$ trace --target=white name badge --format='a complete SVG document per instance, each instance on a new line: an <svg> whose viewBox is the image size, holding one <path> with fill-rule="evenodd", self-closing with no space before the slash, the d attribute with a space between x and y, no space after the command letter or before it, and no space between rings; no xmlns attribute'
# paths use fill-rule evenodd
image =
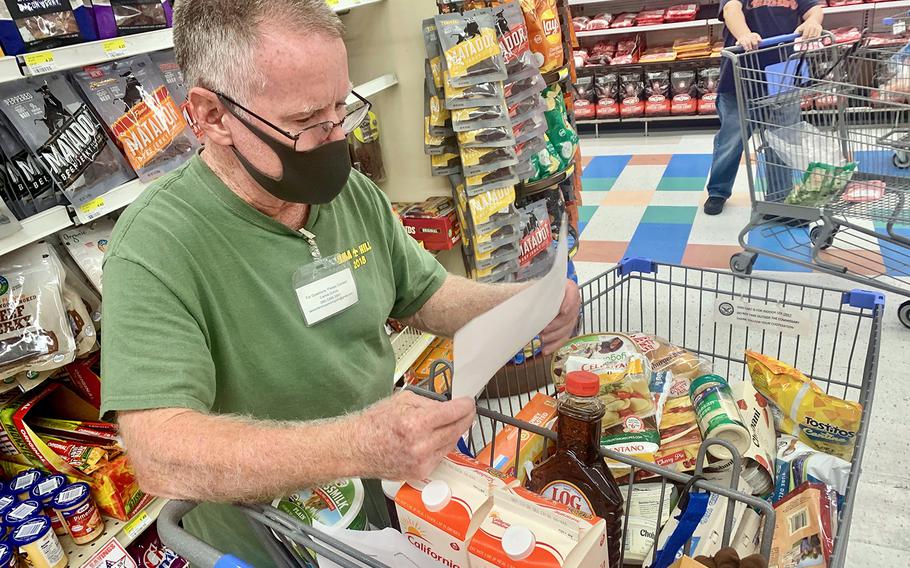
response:
<svg viewBox="0 0 910 568"><path fill-rule="evenodd" d="M312 326L343 311L357 303L358 295L356 285L351 268L347 267L339 271L328 274L296 288L297 297L307 325Z"/></svg>

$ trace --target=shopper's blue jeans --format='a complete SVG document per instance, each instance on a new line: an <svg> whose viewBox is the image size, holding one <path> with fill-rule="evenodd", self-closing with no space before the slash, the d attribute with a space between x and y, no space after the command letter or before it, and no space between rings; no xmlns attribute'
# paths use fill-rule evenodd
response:
<svg viewBox="0 0 910 568"><path fill-rule="evenodd" d="M743 139L741 131L741 122L737 99L735 92L718 93L716 108L722 126L715 136L711 171L707 186L708 196L729 199L743 154ZM783 201L788 194L792 185L792 171L782 164L774 152L769 148L765 147L759 159L758 183L762 183L766 190L764 199L768 201ZM749 129L748 136L751 136L751 127L747 125Z"/></svg>

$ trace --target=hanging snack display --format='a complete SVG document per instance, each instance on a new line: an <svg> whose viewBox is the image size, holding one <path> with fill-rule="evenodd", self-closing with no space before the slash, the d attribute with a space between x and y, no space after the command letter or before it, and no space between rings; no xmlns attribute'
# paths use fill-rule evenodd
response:
<svg viewBox="0 0 910 568"><path fill-rule="evenodd" d="M84 102L80 100L64 77L54 75L49 77L31 78L0 84L0 109L22 136L27 145L73 205L80 206L135 177L120 153L106 136L101 125Z"/></svg>
<svg viewBox="0 0 910 568"><path fill-rule="evenodd" d="M73 78L95 110L103 119L134 170L142 181L147 183L174 169L194 155L198 143L165 85L157 66L146 54L86 68L73 74Z"/></svg>
<svg viewBox="0 0 910 568"><path fill-rule="evenodd" d="M428 18L422 22L422 29L425 46L427 54L426 65L426 80L427 88L433 96L440 97L443 95L443 67L444 63L441 53L441 48L435 18Z"/></svg>
<svg viewBox="0 0 910 568"><path fill-rule="evenodd" d="M354 129L349 137L353 165L375 183L385 180L385 171L382 156L382 149L380 141L380 130L378 120L375 113L370 111L360 124Z"/></svg>
<svg viewBox="0 0 910 568"><path fill-rule="evenodd" d="M14 0L6 0L0 4L0 44L5 55L14 55L99 39L88 3L81 0L60 0L40 2L26 2Z"/></svg>
<svg viewBox="0 0 910 568"><path fill-rule="evenodd" d="M171 2L167 0L93 0L92 4L100 38L107 38L162 29L171 25Z"/></svg>
<svg viewBox="0 0 910 568"><path fill-rule="evenodd" d="M434 17L445 62L445 70L452 85L461 87L489 81L502 81L507 78L506 67L498 44L493 16L489 9L482 9L459 14L442 14Z"/></svg>
<svg viewBox="0 0 910 568"><path fill-rule="evenodd" d="M497 32L499 44L506 67L510 85L539 74L539 66L535 55L530 48L528 30L524 16L519 4L515 1L491 8L497 24Z"/></svg>

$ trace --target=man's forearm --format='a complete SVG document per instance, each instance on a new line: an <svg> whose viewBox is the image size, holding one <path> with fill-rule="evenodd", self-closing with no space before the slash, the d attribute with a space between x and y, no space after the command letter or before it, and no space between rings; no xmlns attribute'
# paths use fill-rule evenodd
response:
<svg viewBox="0 0 910 568"><path fill-rule="evenodd" d="M747 23L742 8L741 2L730 2L724 6L723 14L724 22L733 37L738 40L752 32Z"/></svg>
<svg viewBox="0 0 910 568"><path fill-rule="evenodd" d="M300 488L364 473L354 471L357 460L352 459L350 448L355 445L350 420L341 419L302 423L262 421L233 416L216 416L176 409L127 412L120 415L121 430L127 450L131 456L141 487L149 493L166 498L218 502L263 502Z"/></svg>
<svg viewBox="0 0 910 568"><path fill-rule="evenodd" d="M804 22L813 22L822 25L824 17L824 13L822 5L816 5L804 14L803 19Z"/></svg>
<svg viewBox="0 0 910 568"><path fill-rule="evenodd" d="M406 324L427 332L446 337L453 337L455 332L476 317L508 299L529 284L488 284L480 283L461 277L449 275L443 285L413 317L403 320Z"/></svg>

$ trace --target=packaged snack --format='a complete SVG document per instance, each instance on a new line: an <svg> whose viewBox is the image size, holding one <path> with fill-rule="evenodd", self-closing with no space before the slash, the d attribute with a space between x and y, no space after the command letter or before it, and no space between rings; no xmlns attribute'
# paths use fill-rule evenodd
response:
<svg viewBox="0 0 910 568"><path fill-rule="evenodd" d="M644 113L645 107L645 103L641 100L641 96L644 91L644 85L641 75L639 71L620 74L621 86L621 93L620 116L627 117L640 116Z"/></svg>
<svg viewBox="0 0 910 568"><path fill-rule="evenodd" d="M846 494L852 464L838 457L813 449L792 436L782 435L777 441L774 488L771 498L771 502L777 502L805 482L820 483L832 489L842 499Z"/></svg>
<svg viewBox="0 0 910 568"><path fill-rule="evenodd" d="M698 90L701 95L704 95L708 93L716 93L720 75L720 68L716 66L702 69L698 71Z"/></svg>
<svg viewBox="0 0 910 568"><path fill-rule="evenodd" d="M690 21L695 19L698 11L698 4L690 3L692 4L681 4L672 6L667 9L664 15L664 22L673 22Z"/></svg>
<svg viewBox="0 0 910 568"><path fill-rule="evenodd" d="M399 490L395 498L400 526L404 535L412 545L435 560L451 566L469 566L468 547L472 537L493 506L491 497L494 489L517 485L517 480L466 456L454 452L448 454L427 479L406 483Z"/></svg>
<svg viewBox="0 0 910 568"><path fill-rule="evenodd" d="M36 154L40 162L73 205L80 206L135 177L120 153L107 138L101 125L85 103L81 101L63 75L52 75L46 77L28 78L0 85L0 109L23 137L29 149Z"/></svg>
<svg viewBox="0 0 910 568"><path fill-rule="evenodd" d="M717 114L716 107L716 103L717 93L708 93L700 97L698 101L698 115L706 115Z"/></svg>
<svg viewBox="0 0 910 568"><path fill-rule="evenodd" d="M671 86L672 90L671 115L688 115L695 114L697 110L696 88L695 84L696 76L694 71L689 70L671 72Z"/></svg>
<svg viewBox="0 0 910 568"><path fill-rule="evenodd" d="M556 70L564 64L564 56L562 34L558 10L555 0L519 0L527 24L530 47L536 54L536 60L541 72L545 73Z"/></svg>
<svg viewBox="0 0 910 568"><path fill-rule="evenodd" d="M425 154L430 156L443 154L447 152L454 152L457 144L456 138L443 136L435 136L430 133L430 118L425 115L424 122L424 150Z"/></svg>
<svg viewBox="0 0 910 568"><path fill-rule="evenodd" d="M514 187L507 187L478 193L468 199L469 211L474 223L478 225L486 223L497 213L514 203L515 199L515 194Z"/></svg>
<svg viewBox="0 0 910 568"><path fill-rule="evenodd" d="M20 0L7 0L0 4L0 44L5 55L16 55L98 39L91 11L84 4L82 0L59 0L47 2L24 2Z"/></svg>
<svg viewBox="0 0 910 568"><path fill-rule="evenodd" d="M458 145L462 150L474 148L502 148L515 146L516 142L512 128L501 126L496 126L461 132L457 134Z"/></svg>
<svg viewBox="0 0 910 568"><path fill-rule="evenodd" d="M95 220L90 225L84 225L71 229L64 230L60 234L61 241L70 255L75 261L92 284L98 291L102 291L102 263L114 226L114 221L107 218Z"/></svg>
<svg viewBox="0 0 910 568"><path fill-rule="evenodd" d="M64 275L62 268L50 254L48 245L43 242L38 242L3 256L0 266L0 292L0 317L0 377L8 377L24 371L40 372L58 368L72 361L75 355L76 345L61 296Z"/></svg>
<svg viewBox="0 0 910 568"><path fill-rule="evenodd" d="M498 39L503 59L505 63L509 81L514 82L530 76L539 75L539 68L535 54L531 51L529 41L529 34L522 10L517 0L492 7L492 13L495 19Z"/></svg>
<svg viewBox="0 0 910 568"><path fill-rule="evenodd" d="M120 36L166 28L171 26L171 2L167 0L91 0L100 38L106 38Z"/></svg>
<svg viewBox="0 0 910 568"><path fill-rule="evenodd" d="M585 31L587 28L591 18L586 16L580 16L576 17L573 17L573 27L576 32Z"/></svg>
<svg viewBox="0 0 910 568"><path fill-rule="evenodd" d="M519 261L521 267L528 267L533 260L543 253L548 250L553 240L552 228L545 200L538 200L520 209L522 216L522 235L520 243L521 253Z"/></svg>
<svg viewBox="0 0 910 568"><path fill-rule="evenodd" d="M438 137L446 137L450 136L454 133L451 123L451 115L450 110L446 109L441 99L435 95L431 94L429 90L425 90L425 117L428 118L428 132L431 136Z"/></svg>
<svg viewBox="0 0 910 568"><path fill-rule="evenodd" d="M875 201L883 197L886 189L886 183L881 180L869 180L867 181L852 181L848 183L841 198L845 201L857 203Z"/></svg>
<svg viewBox="0 0 910 568"><path fill-rule="evenodd" d="M649 71L645 73L646 83L646 91L647 100L645 106L645 114L652 116L664 116L670 113L671 104L668 98L669 94L669 73L666 69L659 71Z"/></svg>
<svg viewBox="0 0 910 568"><path fill-rule="evenodd" d="M473 279L479 282L489 283L502 282L509 282L514 280L513 275L519 270L518 259L512 259L502 262L501 264L481 269L473 269L471 272Z"/></svg>
<svg viewBox="0 0 910 568"><path fill-rule="evenodd" d="M187 568L189 563L161 542L155 524L142 532L140 536L127 547L127 552L140 568Z"/></svg>
<svg viewBox="0 0 910 568"><path fill-rule="evenodd" d="M97 342L97 336L95 328L87 308L83 301L73 288L64 285L62 292L62 298L67 314L70 327L76 343L76 350L75 357L83 357L94 350Z"/></svg>
<svg viewBox="0 0 910 568"><path fill-rule="evenodd" d="M673 486L668 485L665 491L661 484L649 483L643 483L632 486L632 500L628 500L629 486L620 486L623 497L623 504L628 503L628 523L625 529L624 563L642 564L653 546L656 522L663 525L669 518L676 491Z"/></svg>
<svg viewBox="0 0 910 568"><path fill-rule="evenodd" d="M575 157L578 144L578 136L568 119L565 101L559 84L555 84L544 90L544 97L547 107L545 114L548 126L548 137L557 153L560 163L560 169L566 169Z"/></svg>
<svg viewBox="0 0 910 568"><path fill-rule="evenodd" d="M534 98L546 88L546 83L539 71L534 74L525 78L507 83L504 85L504 92L508 106L511 108L517 103L532 97Z"/></svg>
<svg viewBox="0 0 910 568"><path fill-rule="evenodd" d="M431 175L436 176L446 176L461 172L461 165L460 156L453 147L442 153L431 155Z"/></svg>
<svg viewBox="0 0 910 568"><path fill-rule="evenodd" d="M469 548L471 566L478 568L495 568L505 566L550 566L556 568L581 568L601 565L607 557L606 523L603 519L570 508L563 504L548 500L523 488L519 487L512 490L501 488L493 492L492 507L471 540Z"/></svg>
<svg viewBox="0 0 910 568"><path fill-rule="evenodd" d="M803 566L827 567L833 547L834 532L832 528L832 519L836 517L836 510L832 512L832 505L824 485L805 483L775 505L776 521L769 564L769 568L788 568Z"/></svg>
<svg viewBox="0 0 910 568"><path fill-rule="evenodd" d="M400 216L403 224L410 235L417 240L423 243L426 250L449 250L460 241L461 230L456 218L454 206L451 198L439 196L430 198L421 203L411 205L400 212Z"/></svg>
<svg viewBox="0 0 910 568"><path fill-rule="evenodd" d="M447 84L444 89L445 95L445 107L450 110L461 108L491 106L501 103L504 96L503 91L503 83L498 81L475 84L463 87L456 87Z"/></svg>
<svg viewBox="0 0 910 568"><path fill-rule="evenodd" d="M531 116L529 119L516 124L513 128L516 144L516 151L521 155L521 150L529 151L532 147L538 151L546 145L542 141L542 136L546 132L547 126L546 121L542 113ZM533 141L538 144L528 144ZM522 148L517 147L522 144Z"/></svg>
<svg viewBox="0 0 910 568"><path fill-rule="evenodd" d="M794 184L793 190L786 196L785 203L794 205L813 206L820 206L830 201L832 197L842 192L850 181L857 167L857 162L850 162L842 166L836 166L829 164L817 162L811 162L803 176L802 183Z"/></svg>
<svg viewBox="0 0 910 568"><path fill-rule="evenodd" d="M518 223L510 225L504 225L491 232L487 233L473 234L471 239L474 253L476 255L482 255L494 250L498 249L506 245L518 242L521 238L520 227Z"/></svg>
<svg viewBox="0 0 910 568"><path fill-rule="evenodd" d="M518 178L515 170L512 166L507 166L490 172L465 176L466 192L475 194L498 189L512 189L514 193L514 185L518 183Z"/></svg>
<svg viewBox="0 0 910 568"><path fill-rule="evenodd" d="M465 108L452 111L452 124L455 132L463 132L488 127L502 126L503 127L511 127L511 122L509 119L508 109L503 100L499 104L491 106Z"/></svg>
<svg viewBox="0 0 910 568"><path fill-rule="evenodd" d="M436 24L449 82L454 86L463 86L492 81L504 81L507 77L506 68L497 39L493 15L490 9L468 11L463 14L440 14L435 17Z"/></svg>
<svg viewBox="0 0 910 568"><path fill-rule="evenodd" d="M561 168L561 159L555 148L549 138L549 134L545 134L546 147L531 157L531 163L535 171L532 181L543 179L551 176L557 173Z"/></svg>
<svg viewBox="0 0 910 568"><path fill-rule="evenodd" d="M510 107L510 118L513 125L521 123L536 117L543 117L546 110L546 104L541 97L531 97Z"/></svg>
<svg viewBox="0 0 910 568"><path fill-rule="evenodd" d="M8 203L21 220L52 207L66 202L60 195L52 179L39 164L37 159L24 145L4 120L0 118L0 158L2 158L2 171L6 189L10 199Z"/></svg>
<svg viewBox="0 0 910 568"><path fill-rule="evenodd" d="M354 167L375 183L379 183L385 179L385 172L380 139L380 130L376 113L370 110L350 134L348 139L353 168Z"/></svg>
<svg viewBox="0 0 910 568"><path fill-rule="evenodd" d="M146 54L86 68L73 74L74 79L99 115L103 118L132 167L142 181L147 183L174 169L194 155L198 143L165 85L157 67Z"/></svg>
<svg viewBox="0 0 910 568"><path fill-rule="evenodd" d="M498 266L504 263L518 260L520 256L520 251L518 243L513 241L497 248L483 253L479 253L472 251L473 255L471 261L474 267L478 270L490 269Z"/></svg>
<svg viewBox="0 0 910 568"><path fill-rule="evenodd" d="M583 99L593 103L596 99L596 93L594 85L595 77L591 76L584 77L579 77L575 84L576 97L576 101Z"/></svg>
<svg viewBox="0 0 910 568"><path fill-rule="evenodd" d="M191 128L198 140L202 140L204 135L198 123L193 116L188 101L188 93L183 74L176 61L173 50L164 50L150 53L149 56L158 68L171 96L181 110L184 119Z"/></svg>
<svg viewBox="0 0 910 568"><path fill-rule="evenodd" d="M517 478L521 484L524 484L528 472L541 457L547 441L543 436L522 430L520 441L518 435L518 428L505 424L494 439L478 453L476 459L481 463L490 464L495 468ZM516 414L515 418L541 427L550 428L556 414L557 399L538 393Z"/></svg>
<svg viewBox="0 0 910 568"><path fill-rule="evenodd" d="M614 18L610 24L610 28L623 28L632 27L636 25L636 13L621 13Z"/></svg>
<svg viewBox="0 0 910 568"><path fill-rule="evenodd" d="M435 18L429 18L422 21L422 30L427 56L427 65L426 84L429 93L438 98L443 96L444 85L443 74L445 61L442 57L442 53Z"/></svg>
<svg viewBox="0 0 910 568"><path fill-rule="evenodd" d="M775 419L778 432L795 436L811 447L849 461L852 459L856 435L860 427L862 415L862 404L844 400L828 395L811 380L796 369L770 357L746 350L746 360L755 388L775 405Z"/></svg>

